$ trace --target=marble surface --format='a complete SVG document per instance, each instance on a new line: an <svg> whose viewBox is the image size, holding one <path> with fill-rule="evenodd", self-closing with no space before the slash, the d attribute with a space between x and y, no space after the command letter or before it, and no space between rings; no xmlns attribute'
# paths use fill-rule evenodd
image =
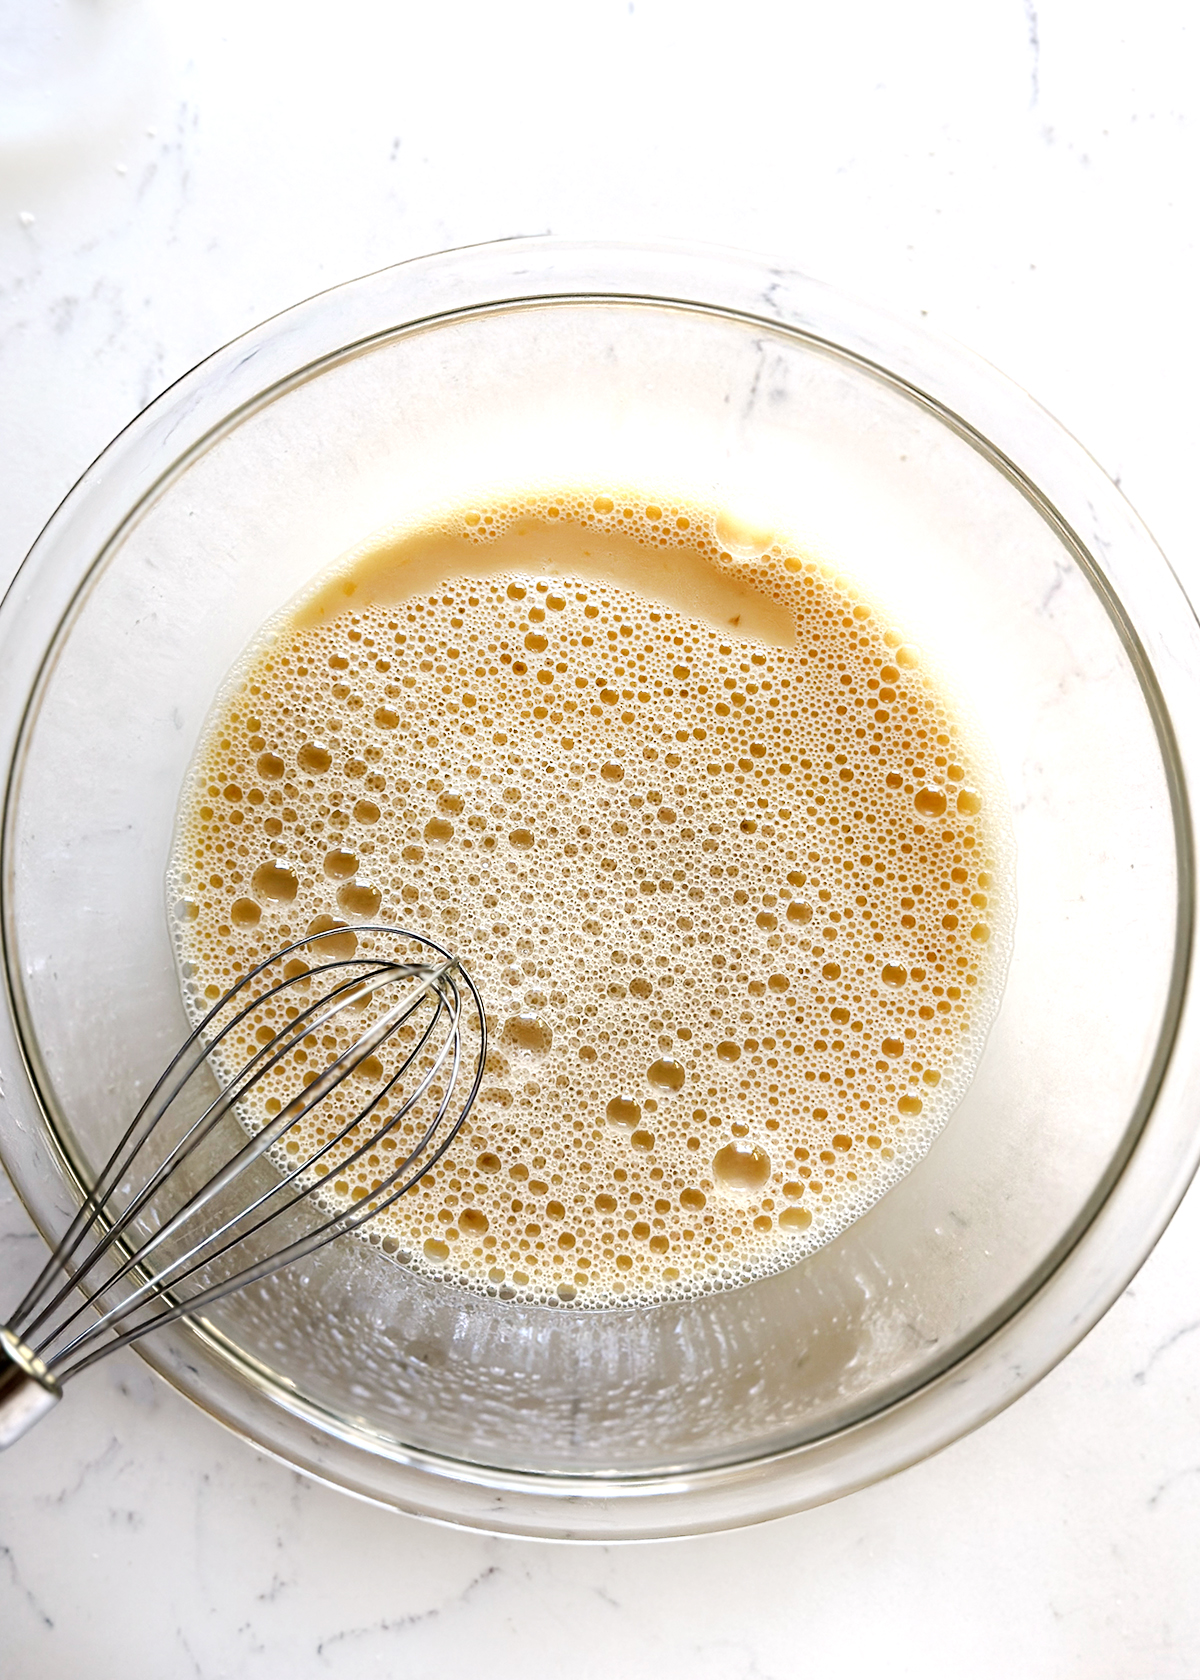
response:
<svg viewBox="0 0 1200 1680"><path fill-rule="evenodd" d="M425 250L515 233L702 238L762 250L968 342L1019 380L1087 444L1147 520L1195 597L1200 590L1194 511L1197 416L1197 30L1185 7L1153 0L1135 9L1073 0L915 0L914 5L615 0L280 5L275 1L28 0L0 9L0 579L8 579L57 500L113 433L191 363L270 312L336 281ZM500 1677L562 1667L579 1676L781 1680L801 1672L1102 1680L1195 1676L1200 1670L1200 1602L1194 1579L1200 1518L1200 1189L1194 1187L1152 1257L1111 1312L1057 1370L999 1419L929 1462L829 1507L744 1532L651 1547L583 1548L519 1543L434 1528L350 1501L258 1455L188 1406L131 1355L114 1357L0 1464L0 1674L93 1676L430 1676L463 1667ZM41 1243L5 1184L0 1187L0 1284L6 1299L33 1269Z"/></svg>

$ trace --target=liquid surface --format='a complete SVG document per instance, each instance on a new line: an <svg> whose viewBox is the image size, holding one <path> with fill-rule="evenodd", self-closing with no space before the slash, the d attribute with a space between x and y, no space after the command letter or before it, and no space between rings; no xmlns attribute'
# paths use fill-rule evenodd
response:
<svg viewBox="0 0 1200 1680"><path fill-rule="evenodd" d="M481 1097L446 1159L367 1230L414 1269L481 1292L578 1307L628 1305L738 1286L816 1250L863 1213L923 1155L968 1085L997 1004L1011 938L1011 851L1002 793L982 743L886 611L859 587L795 546L691 503L578 488L480 503L366 545L263 633L232 675L209 722L182 802L171 878L180 956L194 1013L287 939L330 928L331 954L353 954L363 923L405 925L450 947L471 971L485 997L492 1043ZM369 1195L389 1168L381 1152L335 1186L332 1207ZM286 1083L263 1101L259 1124L291 1094Z"/></svg>

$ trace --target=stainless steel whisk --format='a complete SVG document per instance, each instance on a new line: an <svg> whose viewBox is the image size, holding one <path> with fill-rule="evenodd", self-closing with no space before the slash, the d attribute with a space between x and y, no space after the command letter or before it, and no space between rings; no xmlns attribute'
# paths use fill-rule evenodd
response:
<svg viewBox="0 0 1200 1680"><path fill-rule="evenodd" d="M448 1149L478 1094L487 1054L485 1011L474 982L452 955L426 938L396 927L374 925L353 930L367 950L307 964L303 957L336 948L337 934L321 933L292 943L251 970L215 1002L169 1063L130 1123L36 1281L0 1335L0 1448L11 1444L60 1399L63 1385L113 1350L267 1276L368 1223L412 1188ZM324 1066L256 1132L238 1124L234 1111L290 1056L301 1068L349 1008L371 1013L350 1044ZM200 1087L222 1046L250 1039L258 1046L213 1095ZM321 1193L338 1181L341 1199L352 1173L372 1180L341 1213L321 1208ZM345 1080L362 1070L379 1085L365 1101L346 1101ZM296 1141L302 1123L329 1115L322 1135ZM280 1145L289 1154L285 1171L261 1160ZM383 1067L377 1054L390 1044L395 1066Z"/></svg>

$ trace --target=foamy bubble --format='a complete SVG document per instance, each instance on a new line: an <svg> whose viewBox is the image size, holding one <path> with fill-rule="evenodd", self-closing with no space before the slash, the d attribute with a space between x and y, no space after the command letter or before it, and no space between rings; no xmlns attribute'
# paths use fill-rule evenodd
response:
<svg viewBox="0 0 1200 1680"><path fill-rule="evenodd" d="M480 1292L574 1307L610 1307L735 1287L812 1253L863 1213L922 1156L967 1087L995 1008L1012 934L1011 856L1001 789L981 744L920 652L861 588L793 546L680 499L578 487L466 506L361 558L261 636L233 674L210 720L182 799L170 881L181 970L193 1013L291 936L328 932L329 956L366 952L371 921L407 926L452 948L476 978L488 1007L491 1049L478 1104L447 1157L368 1230L414 1269ZM259 1125L353 1035L347 1022L263 1086ZM370 1194L387 1165L382 1155L359 1162L328 1198L337 1207Z"/></svg>

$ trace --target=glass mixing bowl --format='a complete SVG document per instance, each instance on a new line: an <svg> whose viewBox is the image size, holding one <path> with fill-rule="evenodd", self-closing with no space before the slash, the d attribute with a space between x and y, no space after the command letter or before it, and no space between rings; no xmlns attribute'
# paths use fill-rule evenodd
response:
<svg viewBox="0 0 1200 1680"><path fill-rule="evenodd" d="M185 1031L162 887L178 792L207 710L226 671L258 626L318 570L372 529L445 496L530 476L707 486L737 510L773 509L836 555L926 636L991 737L1011 798L1018 866L1016 940L1003 1001L971 1090L919 1167L843 1235L805 1263L744 1288L683 1304L591 1315L488 1301L416 1277L352 1239L138 1345L164 1378L258 1446L330 1483L405 1510L503 1533L605 1539L689 1533L757 1520L829 1499L931 1453L1007 1404L1069 1350L1119 1293L1168 1220L1197 1163L1197 1035L1188 977L1194 938L1189 778L1200 766L1200 637L1189 605L1155 546L1103 472L1026 396L977 360L776 266L719 252L533 241L444 253L369 276L304 303L222 350L163 395L97 460L49 523L5 601L0 622L0 722L8 774L3 836L2 1158L47 1239L61 1229L130 1107Z"/></svg>

